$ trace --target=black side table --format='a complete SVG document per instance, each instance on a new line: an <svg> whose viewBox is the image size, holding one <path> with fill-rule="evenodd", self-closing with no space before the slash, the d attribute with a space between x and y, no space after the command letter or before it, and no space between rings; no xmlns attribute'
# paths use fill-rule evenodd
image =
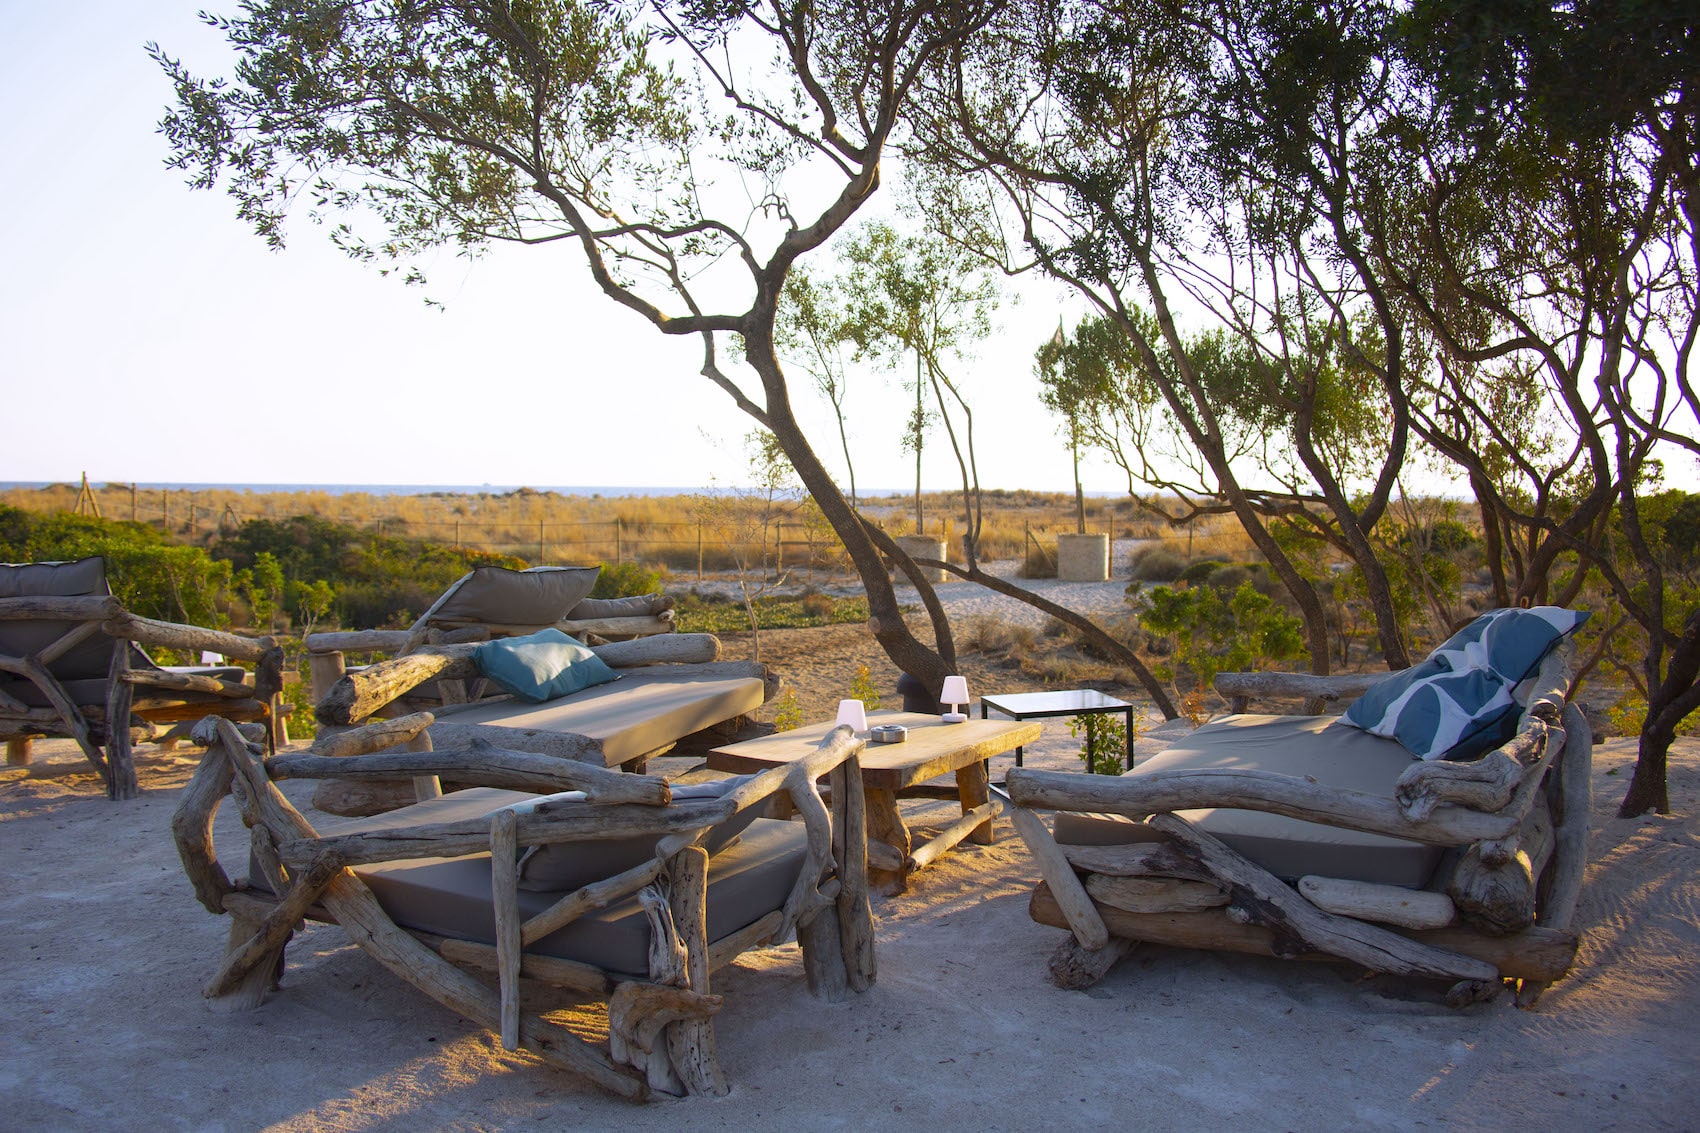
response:
<svg viewBox="0 0 1700 1133"><path fill-rule="evenodd" d="M1094 690L1065 690L1043 692L982 695L980 699L981 718L986 718L989 708L1018 721L1041 718L1068 717L1094 714L1123 713L1126 724L1126 768L1131 770L1134 760L1134 738L1133 705ZM1015 766L1022 766L1023 748L1015 748Z"/></svg>

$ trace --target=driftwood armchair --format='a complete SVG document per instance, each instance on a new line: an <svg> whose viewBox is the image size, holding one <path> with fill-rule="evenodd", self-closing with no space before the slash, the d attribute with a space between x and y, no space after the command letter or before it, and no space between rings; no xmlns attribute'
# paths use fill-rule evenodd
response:
<svg viewBox="0 0 1700 1133"><path fill-rule="evenodd" d="M1221 674L1215 685L1236 710L1118 778L1014 769L1007 778L1014 824L1037 860L1043 878L1029 902L1033 919L1070 930L1051 958L1051 979L1061 987L1085 987L1101 978L1136 942L1352 963L1379 973L1449 982L1447 1001L1456 1006L1490 997L1515 980L1521 1006L1532 1006L1546 986L1567 974L1578 945L1571 924L1582 881L1591 806L1591 733L1579 710L1566 704L1570 650L1561 645L1517 688L1514 738L1472 760L1416 762L1397 742L1348 727L1336 717L1243 715L1249 696L1270 695L1324 701L1351 699L1389 675L1319 678L1300 674ZM1039 817L1054 811L1052 828Z"/></svg>
<svg viewBox="0 0 1700 1133"><path fill-rule="evenodd" d="M506 1049L522 1047L623 1097L726 1092L711 1021L724 1003L710 989L710 974L746 950L797 935L809 991L830 1000L870 987L875 977L858 739L838 728L807 758L760 775L722 782L719 797L680 798L665 780L482 745L464 751L374 752L431 724L423 714L329 737L315 752L265 758L230 722L210 717L200 725L211 746L172 820L177 846L198 897L207 910L232 917L227 952L202 994L233 1006L258 1007L282 971L283 947L303 917L338 924L379 964L453 1011L498 1033ZM285 777L394 776L399 772L421 777L442 774L489 783L374 818L315 829L274 784ZM607 1042L592 1042L526 1006L524 981L539 981L608 1004ZM231 883L210 839L214 812L226 794L235 797L251 834L250 878ZM783 795L800 817L789 822L755 817L775 795ZM830 783L830 810L815 787L823 775ZM554 855L539 873L535 855ZM565 788L574 795L526 794Z"/></svg>
<svg viewBox="0 0 1700 1133"><path fill-rule="evenodd" d="M777 689L777 680L761 663L720 660L720 642L711 634L676 634L671 598L658 594L603 600L585 598L599 568L534 568L523 572L485 566L470 573L445 592L410 630L313 634L307 638L318 720L330 727L356 726L374 718L429 711L438 719L431 733L438 743L466 745L475 741L641 772L647 761L700 732L718 744L732 740ZM484 643L540 631L555 630L585 642L622 679L536 704L518 700L481 678L473 654ZM393 655L359 669L346 666L345 652L374 650Z"/></svg>
<svg viewBox="0 0 1700 1133"><path fill-rule="evenodd" d="M134 798L139 792L131 745L139 739L162 738L157 725L196 721L211 711L241 721L265 721L279 738L283 654L271 637L251 638L195 626L157 621L129 613L111 593L102 558L92 557L72 562L0 564L0 738L6 739L8 763L28 763L32 738L63 735L76 741L114 799ZM166 669L152 662L142 646L216 652L257 666L251 673L237 667Z"/></svg>
<svg viewBox="0 0 1700 1133"><path fill-rule="evenodd" d="M347 654L382 653L399 657L429 645L464 644L526 634L551 626L589 642L617 641L676 632L673 598L657 593L613 599L589 599L601 568L536 567L521 571L492 566L473 569L448 587L408 629L335 631L311 634L305 639L314 701L321 701L347 670ZM437 697L442 704L465 699L465 687L436 688L419 689L421 698Z"/></svg>

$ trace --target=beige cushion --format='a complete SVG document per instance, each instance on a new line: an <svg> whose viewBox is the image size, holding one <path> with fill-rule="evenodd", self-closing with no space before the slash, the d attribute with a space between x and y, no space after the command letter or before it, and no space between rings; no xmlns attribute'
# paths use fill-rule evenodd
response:
<svg viewBox="0 0 1700 1133"><path fill-rule="evenodd" d="M1338 717L1273 716L1241 714L1208 724L1126 774L1135 777L1161 771L1220 769L1256 770L1314 779L1322 784L1391 797L1396 778L1413 763L1411 755L1396 742L1338 723ZM1177 813L1277 876L1291 879L1310 874L1414 887L1425 884L1441 854L1441 848L1389 836L1355 831L1257 811L1210 808ZM1082 844L1150 840L1147 828L1118 817L1058 813L1055 830L1059 843Z"/></svg>
<svg viewBox="0 0 1700 1133"><path fill-rule="evenodd" d="M546 567L517 571L494 566L476 568L447 591L426 615L428 624L488 624L545 627L564 619L569 611L588 595L595 584L601 567L578 568Z"/></svg>
<svg viewBox="0 0 1700 1133"><path fill-rule="evenodd" d="M456 859L430 858L356 868L355 872L370 886L390 917L405 928L494 945L495 937L489 855L481 854ZM737 841L710 859L706 934L711 942L736 932L782 906L803 863L807 841L803 824L757 819ZM581 962L623 975L647 979L648 922L635 896L586 915L527 949ZM536 797L523 793L478 787L367 819L319 823L320 834L384 829L484 817L501 806ZM527 919L554 904L561 892L519 892L520 916Z"/></svg>
<svg viewBox="0 0 1700 1133"><path fill-rule="evenodd" d="M621 679L540 704L505 699L477 705L443 716L443 724L499 727L502 732L489 735L490 742L520 750L548 750L528 743L526 733L582 735L600 742L606 765L614 765L648 754L704 728L755 711L763 704L765 682L751 677L677 676L665 664L621 670Z"/></svg>

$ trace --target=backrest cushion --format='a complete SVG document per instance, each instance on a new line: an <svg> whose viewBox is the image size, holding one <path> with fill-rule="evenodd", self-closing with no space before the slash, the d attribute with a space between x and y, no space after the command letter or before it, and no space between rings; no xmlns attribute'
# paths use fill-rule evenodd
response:
<svg viewBox="0 0 1700 1133"><path fill-rule="evenodd" d="M618 679L618 674L588 648L557 629L547 628L531 634L482 643L473 651L473 661L479 672L508 692L532 702L542 702Z"/></svg>
<svg viewBox="0 0 1700 1133"><path fill-rule="evenodd" d="M21 564L0 564L0 598L108 596L111 592L100 555L74 561ZM34 620L0 621L0 653L19 657L34 653L56 641L77 624L73 621ZM105 679L111 662L113 641L103 635L95 635L54 662L49 669L59 680Z"/></svg>
<svg viewBox="0 0 1700 1133"><path fill-rule="evenodd" d="M1396 739L1418 759L1471 759L1512 739L1522 710L1513 693L1519 683L1535 673L1550 650L1585 622L1590 614L1553 607L1502 609L1483 614L1435 649L1425 661L1375 685L1348 707L1341 720L1379 736Z"/></svg>
<svg viewBox="0 0 1700 1133"><path fill-rule="evenodd" d="M1550 606L1528 608L1509 608L1493 610L1479 616L1440 645L1430 655L1430 659L1445 658L1453 671L1484 669L1513 685L1534 674L1554 647L1588 620L1590 613Z"/></svg>
<svg viewBox="0 0 1700 1133"><path fill-rule="evenodd" d="M518 888L536 891L569 891L618 874L646 862L654 855L656 844L663 835L645 835L624 838L554 844L522 848ZM764 807L751 806L711 828L705 835L701 844L711 857L732 842L759 816ZM731 779L672 787L673 800L715 799L750 777L742 776ZM581 792L567 792L557 798L583 797Z"/></svg>
<svg viewBox="0 0 1700 1133"><path fill-rule="evenodd" d="M590 593L602 568L539 567L521 571L492 566L476 568L450 588L424 617L428 624L497 624L545 627L565 619L569 611Z"/></svg>

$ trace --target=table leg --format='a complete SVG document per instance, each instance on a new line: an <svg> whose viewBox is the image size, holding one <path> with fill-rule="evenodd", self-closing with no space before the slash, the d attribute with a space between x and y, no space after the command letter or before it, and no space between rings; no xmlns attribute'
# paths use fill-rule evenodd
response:
<svg viewBox="0 0 1700 1133"><path fill-rule="evenodd" d="M959 769L956 773L961 812L966 814L989 801L988 777L985 763L977 761ZM993 821L989 820L976 827L967 838L975 844L989 845L994 843Z"/></svg>
<svg viewBox="0 0 1700 1133"><path fill-rule="evenodd" d="M869 844L869 881L884 894L901 893L905 888L910 859L911 836L898 811L897 798L895 791L870 788L865 790L867 832Z"/></svg>
<svg viewBox="0 0 1700 1133"><path fill-rule="evenodd" d="M1133 709L1130 704L1125 711L1126 719L1125 728L1126 752L1125 769L1131 771L1134 766L1134 740L1135 736L1133 714Z"/></svg>

